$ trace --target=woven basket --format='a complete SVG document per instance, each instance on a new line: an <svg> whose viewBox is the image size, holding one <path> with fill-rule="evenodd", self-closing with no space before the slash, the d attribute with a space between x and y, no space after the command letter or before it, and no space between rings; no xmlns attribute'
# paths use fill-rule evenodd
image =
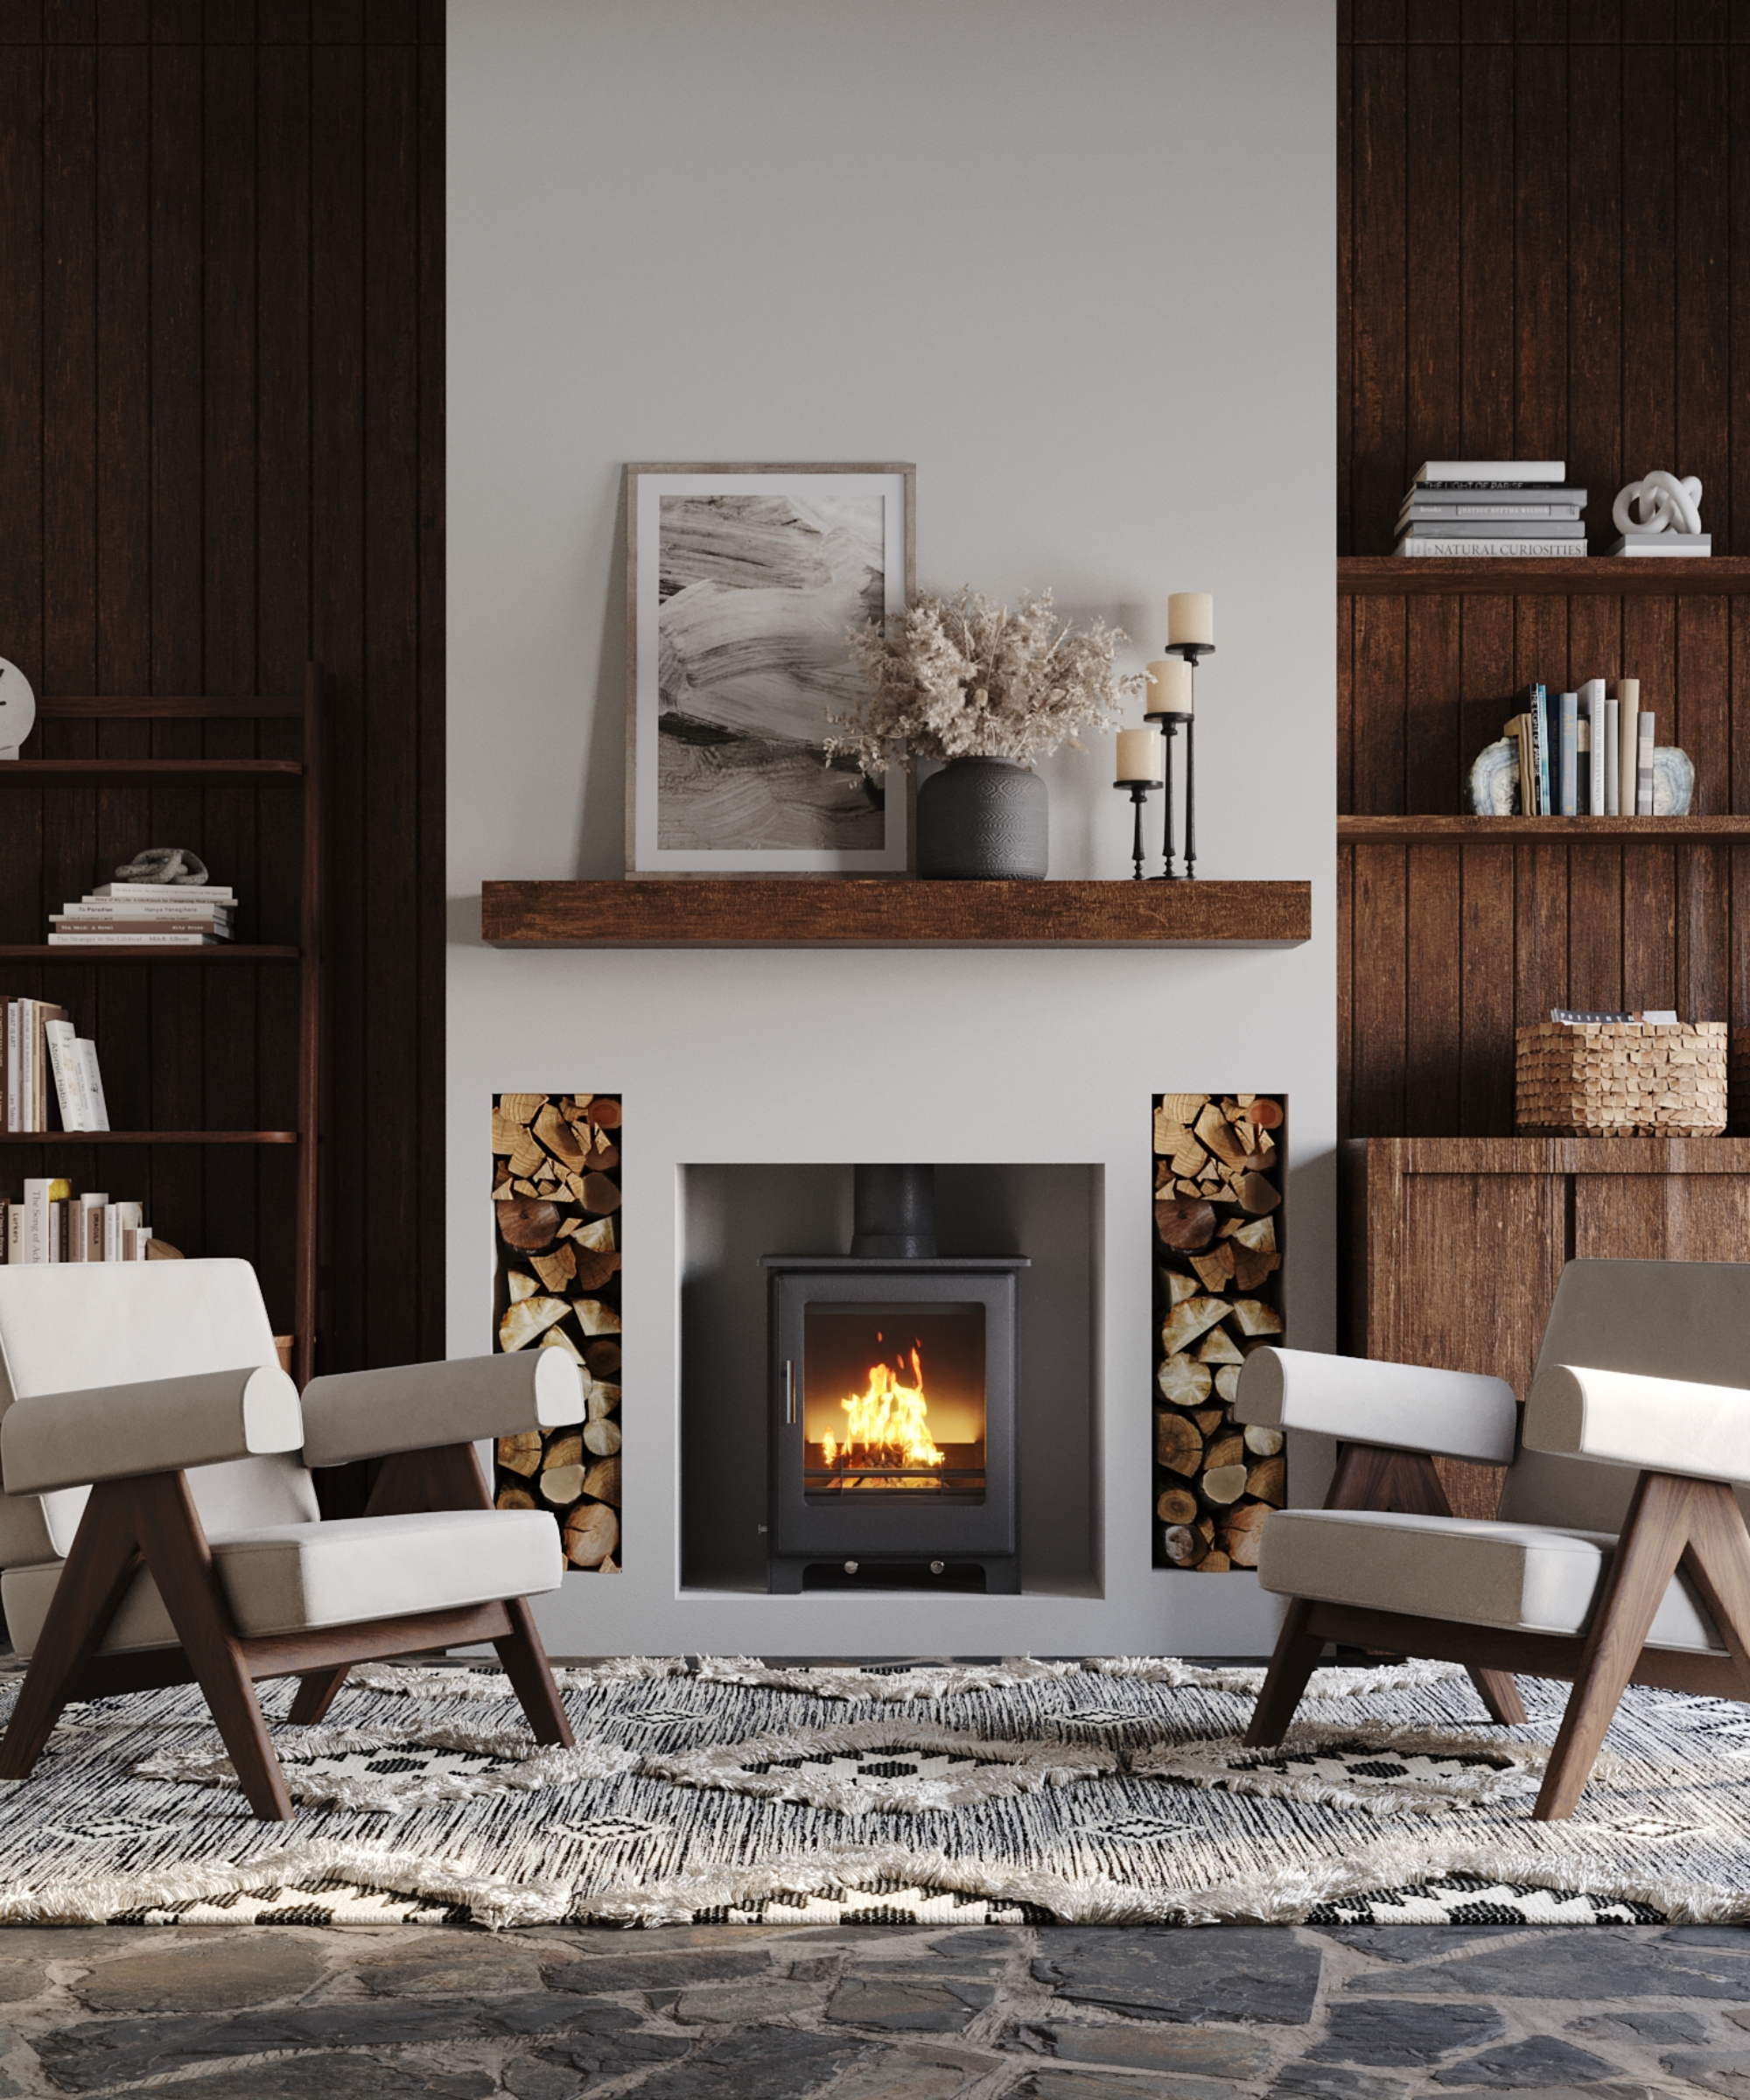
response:
<svg viewBox="0 0 1750 2100"><path fill-rule="evenodd" d="M1673 1026L1633 1023L1544 1023L1516 1031L1516 1127L1522 1131L1557 1135L1598 1136L1684 1136L1723 1133L1727 1121L1727 1025L1722 1021Z"/></svg>

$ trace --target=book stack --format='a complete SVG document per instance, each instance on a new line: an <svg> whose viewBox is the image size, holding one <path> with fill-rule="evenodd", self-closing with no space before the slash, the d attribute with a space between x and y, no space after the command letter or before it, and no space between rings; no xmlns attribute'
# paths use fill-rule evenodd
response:
<svg viewBox="0 0 1750 2100"><path fill-rule="evenodd" d="M4 1128L10 1132L49 1131L51 1083L65 1131L108 1131L109 1124L94 1042L78 1036L65 1009L51 1003L26 998L5 1002L4 1035L0 1035L0 1098L4 1098Z"/></svg>
<svg viewBox="0 0 1750 2100"><path fill-rule="evenodd" d="M1583 514L1588 492L1565 485L1565 462L1475 461L1426 461L1419 471L1399 513L1396 553L1404 556L1475 558L1578 557L1586 554Z"/></svg>
<svg viewBox="0 0 1750 2100"><path fill-rule="evenodd" d="M1503 735L1517 747L1519 770L1519 812L1529 815L1580 816L1653 815L1656 716L1639 708L1639 680L1621 679L1612 694L1602 679L1592 679L1574 691L1550 696L1541 683L1527 688L1523 710L1504 725Z"/></svg>
<svg viewBox="0 0 1750 2100"><path fill-rule="evenodd" d="M150 1258L150 1228L143 1221L141 1203L130 1200L112 1202L106 1194L89 1194L75 1198L70 1182L59 1177L24 1180L22 1197L0 1203L4 1229L0 1234L0 1257L10 1263L46 1263L142 1261Z"/></svg>
<svg viewBox="0 0 1750 2100"><path fill-rule="evenodd" d="M212 885L182 886L116 881L103 885L51 918L50 946L181 947L211 945L231 938L235 898L229 886Z"/></svg>

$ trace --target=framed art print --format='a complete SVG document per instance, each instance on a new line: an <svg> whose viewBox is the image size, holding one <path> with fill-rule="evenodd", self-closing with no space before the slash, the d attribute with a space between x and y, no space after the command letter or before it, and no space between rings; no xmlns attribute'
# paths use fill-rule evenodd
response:
<svg viewBox="0 0 1750 2100"><path fill-rule="evenodd" d="M900 874L908 866L909 798L904 768L872 782L849 757L826 758L831 717L844 714L865 690L848 639L853 628L907 607L914 587L914 467L909 465L631 466L627 470L629 691L626 867L637 874Z"/></svg>

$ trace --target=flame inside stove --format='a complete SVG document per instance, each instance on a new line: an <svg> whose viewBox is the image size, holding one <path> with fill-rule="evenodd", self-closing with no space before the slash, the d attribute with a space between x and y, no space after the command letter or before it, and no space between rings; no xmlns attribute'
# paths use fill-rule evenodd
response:
<svg viewBox="0 0 1750 2100"><path fill-rule="evenodd" d="M907 1354L902 1353L892 1364L883 1362L871 1365L865 1390L838 1403L847 1417L844 1438L837 1445L830 1435L822 1439L825 1461L830 1467L840 1460L853 1466L912 1470L944 1466L947 1458L930 1434L920 1348L914 1344ZM908 1361L911 1383L905 1382Z"/></svg>

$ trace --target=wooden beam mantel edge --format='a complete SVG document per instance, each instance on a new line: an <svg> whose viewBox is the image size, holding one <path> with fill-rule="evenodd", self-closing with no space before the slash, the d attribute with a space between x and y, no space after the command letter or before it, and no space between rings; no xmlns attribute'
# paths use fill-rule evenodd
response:
<svg viewBox="0 0 1750 2100"><path fill-rule="evenodd" d="M501 948L743 948L806 945L846 948L1276 948L1303 944L1311 939L1311 884L1298 881L1133 883L1116 880L1027 883L937 882L910 879L633 878L603 881L489 881L482 886L482 939Z"/></svg>

